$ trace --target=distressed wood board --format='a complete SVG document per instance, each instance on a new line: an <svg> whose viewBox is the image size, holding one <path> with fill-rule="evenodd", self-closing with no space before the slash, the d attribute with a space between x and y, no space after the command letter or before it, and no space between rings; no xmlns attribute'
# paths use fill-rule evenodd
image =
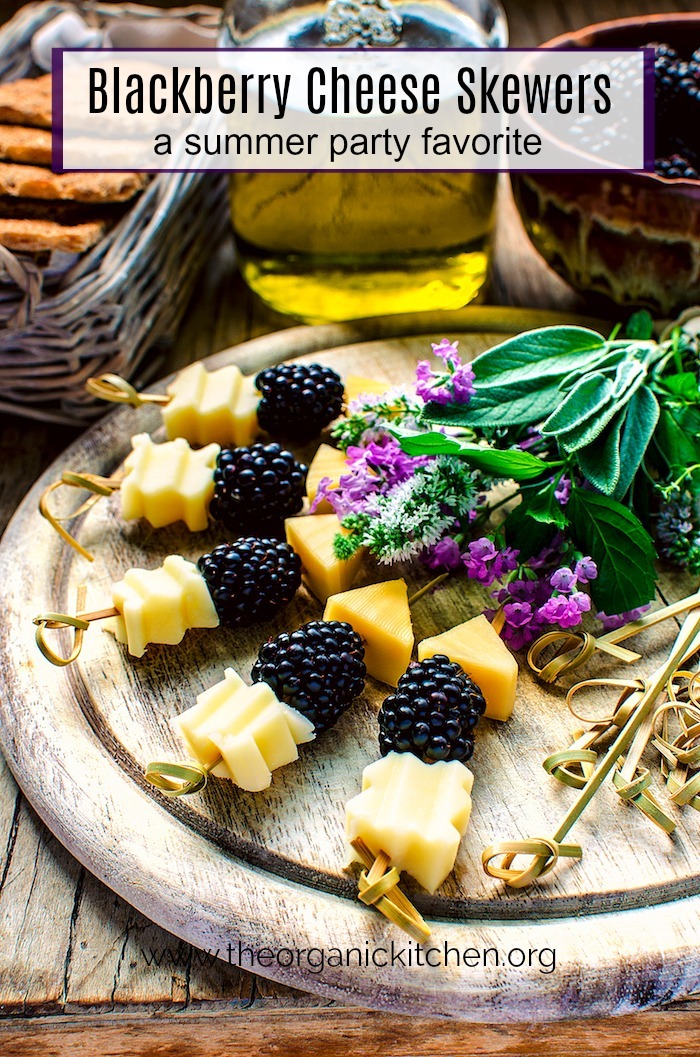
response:
<svg viewBox="0 0 700 1057"><path fill-rule="evenodd" d="M35 649L31 619L38 611L71 610L79 582L88 584L88 610L110 604L110 584L132 565L154 566L172 551L194 559L223 538L215 529L191 536L181 525L156 532L143 523L125 525L118 517L118 497L102 501L75 525L79 539L97 555L92 566L65 546L36 512L39 494L67 468L109 475L120 466L134 432L160 430L157 408L119 408L86 433L38 481L14 517L0 547L0 573L4 589L0 739L15 777L46 824L82 863L148 917L190 943L236 960L238 947L293 952L270 965L242 964L283 983L373 1008L477 1020L539 1020L631 1012L685 995L700 987L700 838L697 813L687 810L671 839L604 789L572 833L585 849L582 862L565 862L538 885L515 893L482 873L481 851L496 840L550 834L576 794L546 776L540 760L566 743L578 723L564 711L564 688L542 688L522 666L516 711L509 724L481 723L477 741L473 816L453 873L434 897L407 881L405 888L433 927L432 946L457 948L498 951L476 965L435 964L401 964L310 967L295 951L412 947L407 937L357 902L355 876L344 871L344 802L359 790L362 768L377 756L375 712L388 690L374 681L333 731L301 751L300 761L275 773L270 790L250 795L216 779L199 795L171 801L143 782L142 769L149 760L183 756L168 721L232 665L247 675L261 640L322 614L320 605L304 588L274 623L243 630L192 631L179 647L154 646L138 661L95 625L88 631L80 659L67 669L52 668ZM277 360L300 356L332 365L338 370L406 382L431 340L458 337L462 351L477 354L511 332L557 320L550 313L487 308L288 331L252 341L209 358L212 368L234 360L250 372ZM457 578L413 607L416 641L476 614L489 602L486 591ZM665 656L676 630L668 626L646 633L644 674ZM665 574L660 582L664 598L680 598L694 586L686 577ZM425 568L404 566L388 573L405 575L414 590L429 578ZM368 561L357 583L386 579L387 572ZM556 969L545 973L536 953L545 948L556 950ZM621 674L606 659L586 674ZM314 444L299 453L311 457Z"/></svg>

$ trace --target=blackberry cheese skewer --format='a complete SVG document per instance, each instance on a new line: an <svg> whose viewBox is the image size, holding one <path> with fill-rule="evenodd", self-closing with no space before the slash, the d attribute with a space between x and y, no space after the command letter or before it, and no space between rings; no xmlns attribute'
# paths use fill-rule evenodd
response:
<svg viewBox="0 0 700 1057"><path fill-rule="evenodd" d="M196 447L216 442L222 446L247 446L253 442L261 430L298 441L310 440L341 413L344 398L343 384L336 371L318 364L284 364L267 368L255 376L244 375L235 364L208 372L202 363L197 362L182 370L167 387L165 394L141 394L130 383L116 375L107 374L88 380L86 387L90 394L110 402L128 404L136 408L148 403L161 406L167 439L183 438Z"/></svg>
<svg viewBox="0 0 700 1057"><path fill-rule="evenodd" d="M248 687L233 669L226 669L224 680L198 696L196 704L171 722L193 755L193 762L152 762L145 770L146 779L172 797L202 790L210 774L231 780L246 791L259 791L269 786L273 770L297 759L297 746L330 729L364 690L366 672L362 640L348 625L335 622L313 621L290 633L283 633L262 644L251 674L253 685Z"/></svg>
<svg viewBox="0 0 700 1057"><path fill-rule="evenodd" d="M146 434L138 434L131 438L132 450L125 460L123 472L108 479L88 473L66 473L44 491L39 504L40 512L66 541L90 561L94 558L60 523L70 518L58 518L49 507L49 496L63 485L91 491L93 495L73 514L73 518L90 507L102 496L119 491L122 518L127 521L145 518L156 530L182 520L192 533L206 529L212 519L233 534L252 528L263 536L281 533L283 520L301 509L304 499L307 467L277 443L261 444L224 450L214 443L194 451L183 438L157 444Z"/></svg>
<svg viewBox="0 0 700 1057"><path fill-rule="evenodd" d="M301 582L300 560L290 545L277 540L245 537L234 543L221 544L195 564L178 555L169 555L158 569L130 569L112 589L112 608L74 616L59 613L41 614L35 618L37 645L48 660L59 666L72 662L79 654L83 635L93 620L107 621L106 626L134 657L141 657L149 643L178 644L190 628L243 627L269 619L292 599ZM45 640L46 628L72 627L76 629L75 644L68 657L57 655Z"/></svg>

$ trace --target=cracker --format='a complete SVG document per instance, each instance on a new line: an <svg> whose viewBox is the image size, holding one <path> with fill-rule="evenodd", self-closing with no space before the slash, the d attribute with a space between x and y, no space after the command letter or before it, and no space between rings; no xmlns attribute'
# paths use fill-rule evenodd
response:
<svg viewBox="0 0 700 1057"><path fill-rule="evenodd" d="M99 221L88 222L71 226L48 221L37 220L5 219L0 218L0 244L16 252L60 251L81 253L93 246L105 233L106 224Z"/></svg>
<svg viewBox="0 0 700 1057"><path fill-rule="evenodd" d="M145 186L148 178L144 174L129 172L102 172L53 174L49 169L32 166L0 162L0 193L22 198L33 198L51 200L67 200L91 203L123 202L129 200Z"/></svg>
<svg viewBox="0 0 700 1057"><path fill-rule="evenodd" d="M51 129L52 111L52 77L50 73L37 78L26 78L0 84L0 122Z"/></svg>
<svg viewBox="0 0 700 1057"><path fill-rule="evenodd" d="M15 162L50 166L52 158L52 138L51 133L43 129L31 128L15 125L0 125L0 158Z"/></svg>

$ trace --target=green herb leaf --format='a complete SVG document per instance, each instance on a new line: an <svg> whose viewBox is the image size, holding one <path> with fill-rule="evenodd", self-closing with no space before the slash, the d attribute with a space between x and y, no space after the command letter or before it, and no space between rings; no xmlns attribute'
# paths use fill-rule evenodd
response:
<svg viewBox="0 0 700 1057"><path fill-rule="evenodd" d="M438 432L418 433L409 433L392 429L392 434L398 439L403 450L411 456L442 454L449 454L458 457L475 469L494 477L511 479L517 481L531 480L540 476L548 470L558 467L561 463L547 462L526 451L518 449L509 449L503 450L475 444L456 437L450 437Z"/></svg>
<svg viewBox="0 0 700 1057"><path fill-rule="evenodd" d="M614 384L610 378L599 372L594 372L585 376L578 381L553 413L543 424L542 433L546 435L566 434L587 422L599 411L608 405L614 395Z"/></svg>
<svg viewBox="0 0 700 1057"><path fill-rule="evenodd" d="M612 494L615 499L620 500L626 495L643 460L659 419L660 409L654 394L646 385L634 392L628 403L619 447L620 463L620 473L617 484Z"/></svg>
<svg viewBox="0 0 700 1057"><path fill-rule="evenodd" d="M517 505L508 515L503 524L507 545L516 548L519 552L519 559L522 563L540 552L551 543L557 530L557 526L553 523L538 520L530 515L530 502L523 498L522 502Z"/></svg>
<svg viewBox="0 0 700 1057"><path fill-rule="evenodd" d="M687 467L700 461L700 411L692 406L670 407L662 405L658 423L654 435L654 440L657 447L671 471L682 472Z"/></svg>
<svg viewBox="0 0 700 1057"><path fill-rule="evenodd" d="M579 488L574 488L567 505L567 512L571 519L571 534L580 551L591 555L598 565L598 577L591 583L591 593L596 606L610 615L627 611L648 603L654 596L655 573L653 564L655 553L651 538L635 515L628 509L612 498Z"/></svg>
<svg viewBox="0 0 700 1057"><path fill-rule="evenodd" d="M551 484L550 486L537 492L526 500L524 498L525 511L530 518L545 525L553 525L560 529L566 528L568 521L565 509L555 496L555 485Z"/></svg>
<svg viewBox="0 0 700 1057"><path fill-rule="evenodd" d="M421 421L439 424L475 428L504 427L537 423L548 417L561 402L562 395L557 382L543 387L541 379L537 377L523 378L515 385L493 385L477 388L468 405L441 405L433 403L427 404L421 416Z"/></svg>
<svg viewBox="0 0 700 1057"><path fill-rule="evenodd" d="M620 450L620 436L626 413L626 408L619 411L598 437L579 451L577 455L578 466L584 476L589 482L606 495L612 495L619 481L621 467Z"/></svg>
<svg viewBox="0 0 700 1057"><path fill-rule="evenodd" d="M654 329L654 324L652 316L645 308L632 314L625 325L625 335L631 339L648 340L652 338Z"/></svg>
<svg viewBox="0 0 700 1057"><path fill-rule="evenodd" d="M473 363L477 388L487 382L500 386L518 383L525 377L550 378L561 377L594 363L606 346L605 339L599 334L586 328L564 325L535 329L510 338L477 357Z"/></svg>
<svg viewBox="0 0 700 1057"><path fill-rule="evenodd" d="M673 375L662 377L662 386L673 396L679 399L693 403L698 401L700 397L696 376L693 372L682 372Z"/></svg>

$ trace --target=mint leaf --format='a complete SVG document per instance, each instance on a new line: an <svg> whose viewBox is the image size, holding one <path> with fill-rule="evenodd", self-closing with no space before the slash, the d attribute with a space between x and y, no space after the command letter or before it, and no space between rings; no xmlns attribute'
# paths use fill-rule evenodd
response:
<svg viewBox="0 0 700 1057"><path fill-rule="evenodd" d="M560 529L565 528L569 522L564 508L554 494L556 485L552 484L547 488L537 492L526 500L524 500L525 511L529 517L544 525L553 525Z"/></svg>
<svg viewBox="0 0 700 1057"><path fill-rule="evenodd" d="M626 495L643 460L659 419L660 409L654 394L646 385L636 391L629 400L619 447L620 461L620 475L616 486L612 494L614 498L620 500Z"/></svg>
<svg viewBox="0 0 700 1057"><path fill-rule="evenodd" d="M655 553L651 538L635 515L616 500L585 489L573 488L566 510L571 520L570 531L574 542L581 551L592 556L598 567L598 576L591 584L591 593L597 608L611 615L627 611L647 603L653 598L655 581L654 560Z"/></svg>
<svg viewBox="0 0 700 1057"><path fill-rule="evenodd" d="M620 436L627 409L622 409L612 420L597 438L578 452L577 461L582 474L589 482L606 495L612 495L619 481L621 467L620 450Z"/></svg>
<svg viewBox="0 0 700 1057"><path fill-rule="evenodd" d="M696 402L700 399L700 395L695 374L691 372L683 372L662 378L662 386L673 396L679 399L690 402Z"/></svg>
<svg viewBox="0 0 700 1057"><path fill-rule="evenodd" d="M645 308L632 314L629 318L625 326L625 336L631 339L648 340L653 337L654 324L652 316Z"/></svg>
<svg viewBox="0 0 700 1057"><path fill-rule="evenodd" d="M700 461L700 411L692 406L667 408L662 405L658 423L654 435L654 440L657 447L671 471L682 472L689 466Z"/></svg>
<svg viewBox="0 0 700 1057"><path fill-rule="evenodd" d="M606 347L606 341L600 334L582 327L564 325L535 329L510 338L477 357L473 363L477 387L488 382L501 386L518 383L526 377L551 378L563 376L586 367L594 362Z"/></svg>
<svg viewBox="0 0 700 1057"><path fill-rule="evenodd" d="M511 479L515 481L525 481L539 477L549 469L555 468L562 464L547 462L526 451L518 449L509 449L503 450L475 444L436 432L407 434L397 430L392 430L393 435L398 439L403 450L411 456L440 454L450 454L460 458L475 469L494 477Z"/></svg>
<svg viewBox="0 0 700 1057"><path fill-rule="evenodd" d="M523 498L522 502L515 507L508 515L503 524L507 545L517 549L519 553L519 561L523 562L538 554L551 543L557 530L556 524L541 521L530 515L530 502Z"/></svg>

